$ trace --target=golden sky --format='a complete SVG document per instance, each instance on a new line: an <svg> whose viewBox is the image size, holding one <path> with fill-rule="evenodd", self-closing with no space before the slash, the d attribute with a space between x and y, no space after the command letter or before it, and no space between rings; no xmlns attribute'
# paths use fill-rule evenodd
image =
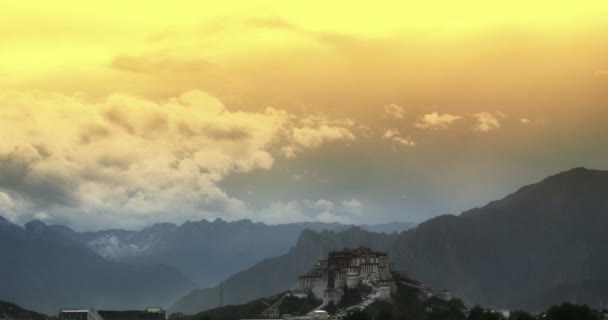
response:
<svg viewBox="0 0 608 320"><path fill-rule="evenodd" d="M141 226L152 222L221 217L229 219L249 218L272 223L305 220L364 222L399 220L421 220L440 213L453 213L505 194L513 188L574 165L601 167L608 157L605 147L608 91L608 4L604 1L375 1L371 3L351 1L233 1L105 1L95 5L81 1L1 1L0 6L0 203L0 212L19 223L34 217L84 228L109 226L117 215L129 226ZM472 184L453 192L473 175Z"/></svg>

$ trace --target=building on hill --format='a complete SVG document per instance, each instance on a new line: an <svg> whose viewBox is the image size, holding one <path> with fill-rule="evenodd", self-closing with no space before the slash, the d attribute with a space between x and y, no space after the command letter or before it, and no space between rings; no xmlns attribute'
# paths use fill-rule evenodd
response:
<svg viewBox="0 0 608 320"><path fill-rule="evenodd" d="M294 291L294 295L305 296L311 293L318 298L322 298L326 304L331 302L335 304L339 303L344 293L345 288L352 289L362 285L368 285L377 289L381 295L390 297L390 293L394 293L396 289L396 284L395 280L401 273L395 271L393 265L389 261L386 253L375 251L367 247L361 246L357 248L330 252L327 259L321 260L308 272L298 277L297 287Z"/></svg>
<svg viewBox="0 0 608 320"><path fill-rule="evenodd" d="M162 308L158 308L148 308L142 311L135 310L123 311L113 311L90 309L62 309L59 313L59 320L166 320L166 313Z"/></svg>
<svg viewBox="0 0 608 320"><path fill-rule="evenodd" d="M452 293L444 289L445 290L433 292L433 296L434 296L444 301L449 301L453 299L452 294Z"/></svg>

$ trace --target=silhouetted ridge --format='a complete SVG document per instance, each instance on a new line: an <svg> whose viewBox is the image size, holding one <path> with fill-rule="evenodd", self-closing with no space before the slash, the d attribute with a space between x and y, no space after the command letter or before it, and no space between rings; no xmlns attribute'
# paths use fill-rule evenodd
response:
<svg viewBox="0 0 608 320"><path fill-rule="evenodd" d="M401 235L392 248L398 267L411 271L412 275L434 287L444 287L460 294L467 302L501 306L519 306L523 304L532 308L542 308L549 304L536 297L541 293L561 285L591 279L604 279L608 277L608 214L608 172L577 168L548 177L537 183L522 188L501 200L494 201L483 207L470 210L459 216L442 216L434 218ZM579 296L584 297L585 293L581 291Z"/></svg>

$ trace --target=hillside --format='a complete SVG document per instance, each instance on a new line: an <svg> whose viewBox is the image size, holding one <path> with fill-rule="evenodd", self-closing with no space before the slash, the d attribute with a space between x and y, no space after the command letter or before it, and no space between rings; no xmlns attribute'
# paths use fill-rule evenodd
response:
<svg viewBox="0 0 608 320"><path fill-rule="evenodd" d="M228 301L232 303L242 303L259 297L272 295L291 288L295 276L329 250L366 245L378 250L387 250L398 268L407 271L414 277L433 288L445 288L458 294L469 305L480 304L490 307L541 309L559 301L568 300L580 303L608 303L608 292L593 284L604 283L608 277L608 172L577 168L550 177L538 183L524 187L501 200L492 202L485 206L467 211L458 216L446 215L434 218L413 229L398 234L384 235L353 229L343 232L303 232L296 246L286 255L265 260L227 280L225 285ZM195 291L178 301L171 310L192 313L218 306L218 287Z"/></svg>
<svg viewBox="0 0 608 320"><path fill-rule="evenodd" d="M443 216L432 219L407 232L401 234L390 249L397 265L409 271L412 275L431 286L448 288L460 294L467 302L493 306L524 306L534 309L540 309L551 303L565 299L592 303L600 301L608 302L606 291L593 290L594 294L587 294L589 286L575 286L581 289L573 293L558 289L564 285L602 281L608 278L608 199L608 172L578 168L548 178L538 183L524 187L503 199L463 213L459 216ZM555 292L551 300L544 301L538 297L549 291ZM554 295L562 291L561 297Z"/></svg>
<svg viewBox="0 0 608 320"><path fill-rule="evenodd" d="M0 301L0 319L5 320L49 320L54 318L36 312L25 309L15 304L3 301Z"/></svg>
<svg viewBox="0 0 608 320"><path fill-rule="evenodd" d="M139 267L108 261L69 237L64 237L61 231L54 227L49 227L38 221L30 222L23 228L12 224L0 217L0 249L3 263L0 264L0 300L6 300L40 312L55 314L59 308L80 307L89 307L114 309L135 308L144 308L151 305L165 306L193 288L193 283L176 270L168 267Z"/></svg>
<svg viewBox="0 0 608 320"><path fill-rule="evenodd" d="M278 257L267 259L244 271L240 272L229 278L223 283L224 299L225 304L241 304L261 297L270 296L289 289L295 285L297 276L309 269L319 259L325 256L332 250L341 249L345 247L355 247L361 244L382 250L389 247L396 235L372 233L355 227L337 233L325 230L321 232L305 230L300 236L296 245L286 254ZM179 300L170 308L170 312L182 312L188 314L192 314L219 306L219 286L211 288L196 290Z"/></svg>
<svg viewBox="0 0 608 320"><path fill-rule="evenodd" d="M364 301L367 290L350 289L350 297L345 299L337 306L329 305L320 309L326 311L331 315L336 315L337 312L346 313L347 311L362 310L368 313L373 317L383 318L402 319L465 319L462 315L464 306L461 300L457 299L446 301L434 297L427 299L421 297L421 292L409 286L399 283L396 291L389 300L378 300L359 310L360 302ZM280 316L303 316L311 312L321 305L322 301L310 297L306 298L296 298L288 292L265 298L258 299L242 304L225 306L204 311L190 316L178 313L172 315L169 320L223 320L258 319L266 317L264 313L270 305L278 307ZM449 317L453 314L460 315L460 318Z"/></svg>

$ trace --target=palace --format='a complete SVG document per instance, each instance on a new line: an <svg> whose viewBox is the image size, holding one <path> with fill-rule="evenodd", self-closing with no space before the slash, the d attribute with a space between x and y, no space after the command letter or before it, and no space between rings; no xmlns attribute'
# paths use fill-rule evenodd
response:
<svg viewBox="0 0 608 320"><path fill-rule="evenodd" d="M393 269L393 264L389 262L387 254L382 252L378 252L366 247L362 246L355 249L345 249L341 251L334 251L329 253L328 259L321 260L308 272L298 277L298 282L294 294L303 296L311 293L318 298L323 298L325 303L339 303L344 293L345 288L353 289L361 285L371 286L376 290L381 298L388 298L397 289L394 277L397 273Z"/></svg>

